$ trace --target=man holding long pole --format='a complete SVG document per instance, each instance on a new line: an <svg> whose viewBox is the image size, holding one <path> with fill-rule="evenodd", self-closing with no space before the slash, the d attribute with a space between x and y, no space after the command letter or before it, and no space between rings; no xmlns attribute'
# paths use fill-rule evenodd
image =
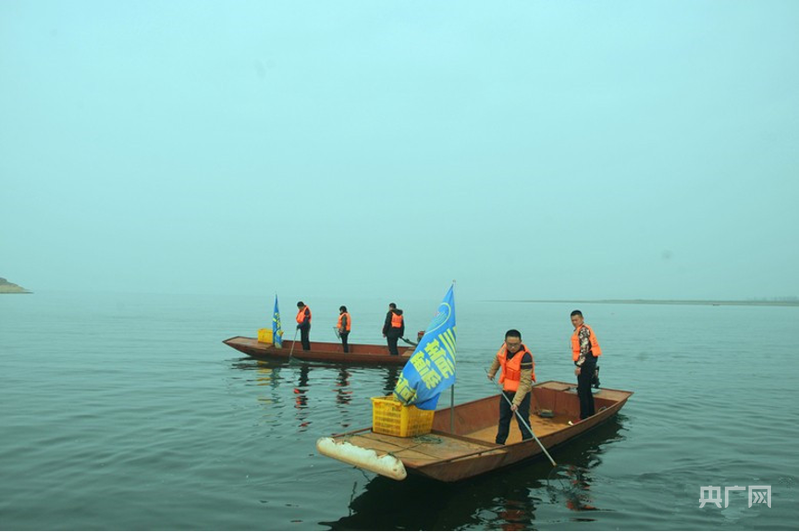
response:
<svg viewBox="0 0 799 532"><path fill-rule="evenodd" d="M504 342L497 354L487 374L490 381L500 371L499 382L502 386L502 395L500 399L499 408L500 415L496 443L504 445L508 437L509 433L511 418L516 414L519 427L523 440L532 439L533 435L529 428L530 391L535 380L533 355L521 341L521 334L518 330L512 329L506 332Z"/></svg>

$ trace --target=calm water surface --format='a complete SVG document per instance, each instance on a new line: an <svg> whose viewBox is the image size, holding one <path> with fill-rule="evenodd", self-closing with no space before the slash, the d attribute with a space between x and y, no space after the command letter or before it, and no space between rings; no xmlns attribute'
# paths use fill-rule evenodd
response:
<svg viewBox="0 0 799 532"><path fill-rule="evenodd" d="M39 293L0 296L0 529L279 529L283 530L382 529L795 529L799 520L799 409L796 397L799 308L582 304L582 309L602 343L601 384L636 392L616 419L553 454L561 467L532 463L451 486L413 478L400 483L368 474L316 454L317 437L371 425L370 398L391 391L398 369L259 363L220 343L232 335L252 336L268 323L273 297L244 297ZM507 328L519 328L535 356L538 380L573 380L569 349L571 305L456 301L458 325L457 403L495 393L484 374ZM378 343L386 301L319 301L303 295L315 312L312 339L332 341L338 305L347 304L354 317L353 343ZM746 491L732 491L727 508L699 507L700 486L772 486L772 506L748 505ZM397 301L405 309L409 332L425 328L444 291L427 301ZM294 317L287 294L283 309L286 324Z"/></svg>

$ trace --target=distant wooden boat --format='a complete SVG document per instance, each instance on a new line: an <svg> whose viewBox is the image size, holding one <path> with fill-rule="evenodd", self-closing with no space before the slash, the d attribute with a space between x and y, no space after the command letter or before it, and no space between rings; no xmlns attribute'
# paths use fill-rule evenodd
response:
<svg viewBox="0 0 799 532"><path fill-rule="evenodd" d="M317 441L317 449L322 454L396 480L403 480L409 473L447 482L459 481L505 467L526 460L544 457L543 452L534 439L522 442L516 419L512 421L510 435L505 445L494 444L498 421L498 402L501 396L497 395L436 411L433 421L433 431L427 435L403 438L374 433L368 428L322 438ZM531 429L557 462L557 448L608 420L618 412L633 392L603 388L594 394L597 414L579 422L579 402L574 384L554 381L548 381L533 386L531 405ZM549 409L555 417L539 417L536 412ZM455 431L450 431L451 419Z"/></svg>
<svg viewBox="0 0 799 532"><path fill-rule="evenodd" d="M288 361L290 357L302 361L317 362L346 363L356 365L405 365L413 352L414 347L398 347L399 355L395 356L389 354L387 345L349 344L349 353L344 353L341 343L325 342L310 342L311 351L303 351L301 343L297 341L292 353L292 340L284 341L281 348L277 348L273 344L258 342L256 338L236 336L222 342L256 359Z"/></svg>

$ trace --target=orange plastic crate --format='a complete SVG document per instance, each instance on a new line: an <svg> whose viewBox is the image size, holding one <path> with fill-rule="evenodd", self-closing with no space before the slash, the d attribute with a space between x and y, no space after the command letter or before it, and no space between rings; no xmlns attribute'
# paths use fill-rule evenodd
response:
<svg viewBox="0 0 799 532"><path fill-rule="evenodd" d="M391 395L384 397L375 397L371 398L373 409L373 422L372 431L376 433L402 437L411 437L430 433L432 429L432 424L435 411L431 410L421 410L414 406L405 406Z"/></svg>

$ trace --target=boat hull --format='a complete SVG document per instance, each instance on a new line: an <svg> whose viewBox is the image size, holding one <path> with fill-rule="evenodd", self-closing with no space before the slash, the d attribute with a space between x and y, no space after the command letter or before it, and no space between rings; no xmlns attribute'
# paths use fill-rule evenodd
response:
<svg viewBox="0 0 799 532"><path fill-rule="evenodd" d="M300 361L334 363L340 363L356 365L391 365L402 366L407 362L413 352L413 347L399 348L399 356L389 355L388 346L357 344L349 344L349 353L344 353L341 343L319 342L310 342L311 351L303 351L301 343L290 340L284 341L280 349L271 344L262 343L253 338L237 336L222 341L227 345L256 359L289 361L291 357Z"/></svg>

